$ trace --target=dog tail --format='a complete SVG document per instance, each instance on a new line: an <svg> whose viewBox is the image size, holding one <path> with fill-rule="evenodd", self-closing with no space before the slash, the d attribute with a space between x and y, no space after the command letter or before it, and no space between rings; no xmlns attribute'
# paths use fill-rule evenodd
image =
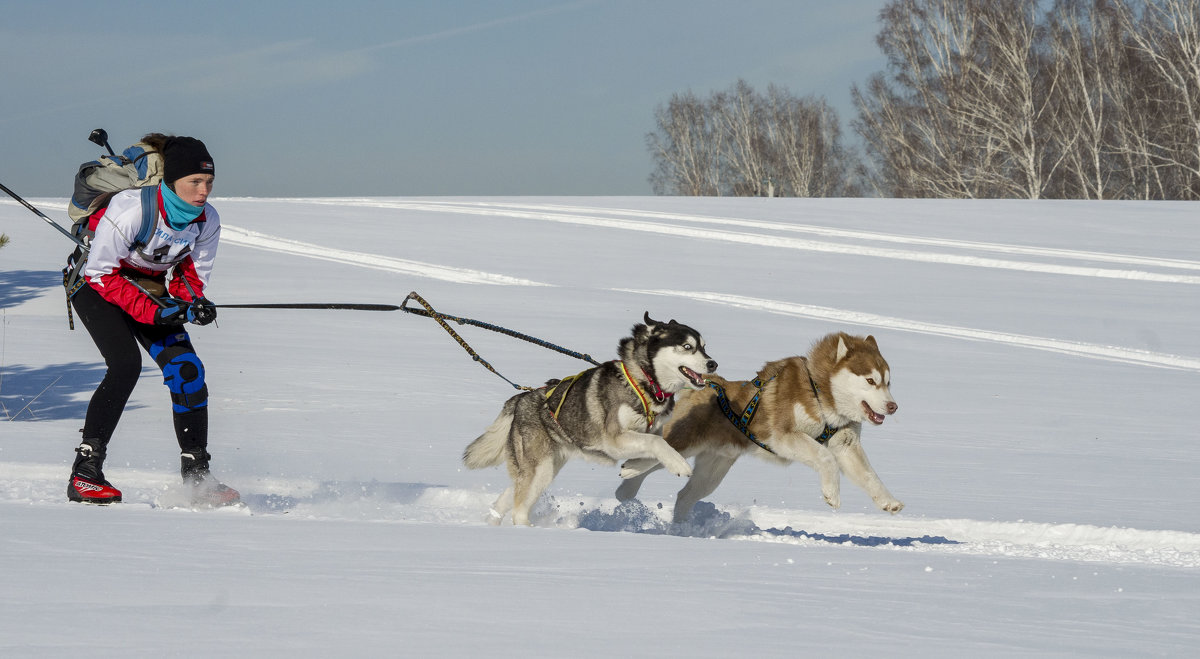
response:
<svg viewBox="0 0 1200 659"><path fill-rule="evenodd" d="M511 398L505 405L501 413L491 425L465 449L462 458L464 465L471 469L477 469L498 466L505 461L509 436L515 413L515 404Z"/></svg>

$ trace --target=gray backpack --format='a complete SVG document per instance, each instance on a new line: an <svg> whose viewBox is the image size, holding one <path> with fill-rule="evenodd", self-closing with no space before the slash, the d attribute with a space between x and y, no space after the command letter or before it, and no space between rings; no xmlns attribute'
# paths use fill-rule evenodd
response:
<svg viewBox="0 0 1200 659"><path fill-rule="evenodd" d="M74 190L68 210L68 215L74 222L76 236L88 229L80 229L80 225L88 223L96 212L105 207L113 195L127 189L157 185L163 177L163 160L161 154L145 143L139 142L124 150L121 154L103 155L97 160L86 162L80 165L74 180ZM89 230L94 231L94 220Z"/></svg>
<svg viewBox="0 0 1200 659"><path fill-rule="evenodd" d="M98 222L112 197L123 190L141 188L142 223L131 248L136 249L147 244L153 233L158 212L157 184L163 179L163 155L144 142L138 142L119 154L102 155L99 159L83 163L76 173L73 192L67 213L73 221L71 232L85 245L89 244ZM78 246L69 257L63 272L63 280L68 300L68 316L70 328L74 329L69 300L85 282L80 275L87 258L86 249ZM106 134L103 143L107 147Z"/></svg>

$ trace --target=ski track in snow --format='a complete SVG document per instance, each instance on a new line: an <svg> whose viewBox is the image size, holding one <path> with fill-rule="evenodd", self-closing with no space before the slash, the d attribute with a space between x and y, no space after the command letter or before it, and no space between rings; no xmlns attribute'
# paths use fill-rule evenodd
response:
<svg viewBox="0 0 1200 659"><path fill-rule="evenodd" d="M829 237L903 244L965 249L970 250L1112 263L1191 270L1200 270L1200 262L1174 259L1061 249L938 238L929 238L798 224L767 221L623 209L600 209L559 205L526 205L525 208L577 213L600 212L627 216L763 229L795 233L804 233Z"/></svg>
<svg viewBox="0 0 1200 659"><path fill-rule="evenodd" d="M863 513L816 512L755 506L697 504L692 521L676 525L669 521L671 502L626 502L583 496L557 497L544 494L532 512L534 526L811 546L832 545L870 549L1076 562L1191 568L1200 567L1200 533L1020 521L1010 522L892 516ZM242 487L245 507L213 511L221 514L280 515L303 519L347 519L360 521L483 525L495 494L420 483L306 482L289 479L257 479L253 487ZM78 505L61 501L64 479L61 465L0 463L0 501L30 505ZM158 472L126 469L113 471L120 479L126 502L116 505L163 509L176 508L180 497L178 479Z"/></svg>
<svg viewBox="0 0 1200 659"><path fill-rule="evenodd" d="M832 308L717 293L665 290L621 289L631 293L679 297L746 309L750 309L798 317L837 321L865 326L970 340L986 341L1109 361L1122 362L1146 366L1200 372L1200 359L1179 356L1136 349L1108 346L937 324Z"/></svg>
<svg viewBox="0 0 1200 659"><path fill-rule="evenodd" d="M374 269L459 283L470 284L531 286L550 286L540 282L470 269L456 268L391 257L349 251L282 238L223 224L221 239L225 243L258 249L359 266Z"/></svg>
<svg viewBox="0 0 1200 659"><path fill-rule="evenodd" d="M812 233L834 237L1136 265L1151 267L1200 270L1200 262L1180 260L917 237L748 220L615 209L589 209L555 205L526 205L487 203L336 199L281 200L285 201L415 211L493 215L663 233L684 237L740 242L929 262L1169 283L1200 283L1200 276L1180 275L1011 261L947 254L872 248L860 245L791 241L783 237L724 231L698 231L684 226L607 218L612 215ZM952 326L832 308L708 292L672 290L611 289L623 292L677 297L785 315L826 320L975 341L985 341L1142 366L1200 372L1200 359L1142 350ZM462 283L550 286L554 285L503 275L329 248L224 225L223 240L239 245L423 277Z"/></svg>
<svg viewBox="0 0 1200 659"><path fill-rule="evenodd" d="M845 230L806 225L705 216L616 209L582 208L568 206L447 201L421 201L324 198L271 200L398 210L493 216L610 228L691 238L807 251L954 265L1067 275L1168 283L1200 285L1200 275L1193 275L1012 260L953 253L895 249L854 243L839 243L793 238L779 233L808 233L830 237L944 248L1173 269L1200 270L1200 262L1117 254L907 236L874 232ZM697 228L700 223L740 228L736 231ZM775 235L746 232L750 228L772 230ZM689 223L684 225L645 221L649 219Z"/></svg>

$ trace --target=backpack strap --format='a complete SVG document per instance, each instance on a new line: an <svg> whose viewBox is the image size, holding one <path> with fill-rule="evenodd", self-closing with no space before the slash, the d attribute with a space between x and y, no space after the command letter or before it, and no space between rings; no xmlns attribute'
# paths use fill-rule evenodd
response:
<svg viewBox="0 0 1200 659"><path fill-rule="evenodd" d="M152 236L155 229L158 212L158 204L157 185L150 185L140 188L142 212L141 224L130 250L135 250L146 245ZM71 298L86 283L81 274L87 258L87 252L82 248L77 248L68 258L67 266L63 270L63 281L66 291L69 325L70 329L74 329L73 316L70 303ZM86 224L79 225L86 228Z"/></svg>
<svg viewBox="0 0 1200 659"><path fill-rule="evenodd" d="M141 189L142 224L133 244L132 248L136 249L147 244L154 232L158 213L158 185L149 185Z"/></svg>
<svg viewBox="0 0 1200 659"><path fill-rule="evenodd" d="M86 284L85 279L81 276L84 263L86 259L86 253L82 247L77 247L73 253L68 257L67 263L62 271L65 290L69 329L75 330L71 300L73 296Z"/></svg>

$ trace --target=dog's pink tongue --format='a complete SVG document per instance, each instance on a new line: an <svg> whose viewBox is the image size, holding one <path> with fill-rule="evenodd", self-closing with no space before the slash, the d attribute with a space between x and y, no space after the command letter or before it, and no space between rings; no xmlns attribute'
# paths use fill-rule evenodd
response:
<svg viewBox="0 0 1200 659"><path fill-rule="evenodd" d="M863 401L862 405L872 423L879 425L883 423L885 419L885 416L874 411L869 404Z"/></svg>

